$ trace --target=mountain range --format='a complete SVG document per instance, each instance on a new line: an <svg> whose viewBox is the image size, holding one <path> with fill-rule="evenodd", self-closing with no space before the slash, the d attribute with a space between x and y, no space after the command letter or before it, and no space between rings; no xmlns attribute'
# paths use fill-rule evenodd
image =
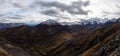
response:
<svg viewBox="0 0 120 56"><path fill-rule="evenodd" d="M62 25L62 24L56 21L52 20L48 20L44 22L41 22L40 24L33 26L25 25L25 24L18 26L18 25L14 27L7 28L3 30L1 28L0 33L0 55L3 56L116 56L120 56L120 21L118 20L113 21L110 20L104 23L98 23L94 21L94 24L90 22L89 21L86 25L85 23L79 24L72 24L70 25L66 24Z"/></svg>
<svg viewBox="0 0 120 56"><path fill-rule="evenodd" d="M84 19L79 20L81 21L69 22L59 22L55 20L50 19L42 22L36 23L38 22L34 23L36 22L33 22L29 23L31 22L21 23L0 23L0 29L8 28L15 27L23 25L34 26L40 24L46 24L50 25L58 23L62 25L70 25L68 26L73 25L77 25L86 26L84 25L88 26L92 26L105 24L109 24L116 23L120 22L120 18L106 19L101 19L101 20L98 18L94 18L86 20Z"/></svg>

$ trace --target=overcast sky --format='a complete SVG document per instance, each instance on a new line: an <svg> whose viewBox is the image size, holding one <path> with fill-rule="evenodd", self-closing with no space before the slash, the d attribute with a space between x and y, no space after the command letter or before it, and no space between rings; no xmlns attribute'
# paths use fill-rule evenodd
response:
<svg viewBox="0 0 120 56"><path fill-rule="evenodd" d="M119 6L120 0L0 0L0 22L41 22L49 19L53 19L61 22L68 22L77 21L81 19L86 19L93 18L97 17L102 19L107 18L119 18L120 16L120 4Z"/></svg>

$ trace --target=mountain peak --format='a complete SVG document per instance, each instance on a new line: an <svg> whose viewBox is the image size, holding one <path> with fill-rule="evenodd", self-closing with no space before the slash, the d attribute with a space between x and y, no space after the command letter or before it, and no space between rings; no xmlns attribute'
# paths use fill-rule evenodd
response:
<svg viewBox="0 0 120 56"><path fill-rule="evenodd" d="M48 20L47 20L39 24L50 25L54 25L59 24L57 21L50 19Z"/></svg>

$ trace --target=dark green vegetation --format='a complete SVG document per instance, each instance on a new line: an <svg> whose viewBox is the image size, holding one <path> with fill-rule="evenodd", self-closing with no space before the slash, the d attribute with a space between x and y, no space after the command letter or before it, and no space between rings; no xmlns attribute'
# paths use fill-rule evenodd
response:
<svg viewBox="0 0 120 56"><path fill-rule="evenodd" d="M109 24L101 25L95 27L81 26L68 26L64 25L64 26L57 23L56 24L50 25L45 24L41 24L34 26L27 26L25 25L17 27L9 28L5 30L0 30L0 55L9 56L108 56L112 55L112 56L116 55L120 56L120 37L120 23ZM19 55L22 54L24 55Z"/></svg>

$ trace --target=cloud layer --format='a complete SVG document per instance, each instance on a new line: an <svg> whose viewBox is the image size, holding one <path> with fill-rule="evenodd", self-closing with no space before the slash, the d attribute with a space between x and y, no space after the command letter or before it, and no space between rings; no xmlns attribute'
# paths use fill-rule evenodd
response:
<svg viewBox="0 0 120 56"><path fill-rule="evenodd" d="M66 22L77 21L81 19L87 19L96 17L101 18L116 18L120 17L120 6L119 4L120 0L68 0L70 1L64 0L28 0L30 1L26 0L0 0L0 22L41 22L49 19L53 19L61 22L65 21Z"/></svg>

